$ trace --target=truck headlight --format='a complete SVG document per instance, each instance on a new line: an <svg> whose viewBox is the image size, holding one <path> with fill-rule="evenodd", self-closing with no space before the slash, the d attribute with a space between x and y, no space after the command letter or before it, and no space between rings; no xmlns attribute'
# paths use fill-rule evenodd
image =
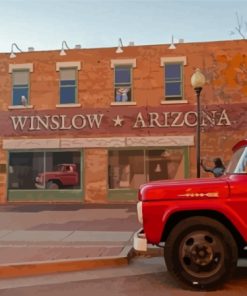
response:
<svg viewBox="0 0 247 296"><path fill-rule="evenodd" d="M143 224L143 220L142 207L142 203L140 200L137 204L137 209L138 221L142 224Z"/></svg>

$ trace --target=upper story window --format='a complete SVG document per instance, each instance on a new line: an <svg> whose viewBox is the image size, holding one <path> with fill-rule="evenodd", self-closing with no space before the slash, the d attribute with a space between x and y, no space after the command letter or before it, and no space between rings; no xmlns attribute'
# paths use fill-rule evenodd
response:
<svg viewBox="0 0 247 296"><path fill-rule="evenodd" d="M161 64L164 68L164 96L166 101L180 101L184 100L184 88L183 69L185 64L186 66L186 57L168 57L166 58L161 58Z"/></svg>
<svg viewBox="0 0 247 296"><path fill-rule="evenodd" d="M113 103L110 104L112 105L116 105L121 104L134 105L135 103L133 97L133 68L136 67L136 60L134 59L120 59L118 60L111 60L111 66L114 70L114 99Z"/></svg>
<svg viewBox="0 0 247 296"><path fill-rule="evenodd" d="M121 66L115 66L115 84L114 86L115 90L115 102L128 102L132 101L132 66L130 65L125 65Z"/></svg>
<svg viewBox="0 0 247 296"><path fill-rule="evenodd" d="M30 73L28 69L24 69L22 70L13 70L12 75L12 103L14 106L19 105L28 105L29 99L29 79Z"/></svg>
<svg viewBox="0 0 247 296"><path fill-rule="evenodd" d="M166 100L175 99L181 100L183 96L183 87L182 66L184 66L180 63L168 63L166 64L165 65L165 96Z"/></svg>
<svg viewBox="0 0 247 296"><path fill-rule="evenodd" d="M30 73L33 72L33 64L31 63L26 63L24 64L9 64L9 73L11 74L12 82L12 105L8 107L10 108L8 109L23 108L33 108L33 106L29 104L30 102Z"/></svg>
<svg viewBox="0 0 247 296"><path fill-rule="evenodd" d="M68 107L80 106L80 104L77 104L78 98L78 72L81 68L81 63L79 62L57 62L56 65L56 71L59 71L60 78L59 80L60 100L58 105L56 105L57 107L70 106Z"/></svg>
<svg viewBox="0 0 247 296"><path fill-rule="evenodd" d="M76 103L77 99L77 69L75 68L61 68L60 71L60 104L67 104Z"/></svg>

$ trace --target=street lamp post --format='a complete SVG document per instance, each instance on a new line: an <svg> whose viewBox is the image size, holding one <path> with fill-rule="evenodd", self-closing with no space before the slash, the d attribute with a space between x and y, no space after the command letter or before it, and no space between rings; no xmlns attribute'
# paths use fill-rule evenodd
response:
<svg viewBox="0 0 247 296"><path fill-rule="evenodd" d="M197 174L197 178L200 178L200 133L201 117L200 98L200 94L203 87L205 83L205 76L201 73L200 69L197 68L191 78L191 84L195 91L197 99L197 120L196 139L196 156Z"/></svg>

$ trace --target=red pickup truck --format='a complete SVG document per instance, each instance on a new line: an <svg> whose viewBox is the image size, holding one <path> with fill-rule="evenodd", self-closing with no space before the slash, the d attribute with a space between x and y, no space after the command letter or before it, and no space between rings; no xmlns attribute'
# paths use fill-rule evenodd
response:
<svg viewBox="0 0 247 296"><path fill-rule="evenodd" d="M224 176L217 178L207 178L169 181L158 181L145 184L140 187L137 208L138 218L143 228L134 235L134 248L139 251L147 251L147 243L164 247L164 257L168 271L182 286L195 290L210 290L218 288L233 275L239 257L244 257L247 246L247 138L237 143L233 148L233 155Z"/></svg>
<svg viewBox="0 0 247 296"><path fill-rule="evenodd" d="M67 188L69 187L78 185L79 179L76 164L60 164L56 166L55 170L42 173L38 174L38 175L35 180L35 184L36 188L41 189L56 189Z"/></svg>

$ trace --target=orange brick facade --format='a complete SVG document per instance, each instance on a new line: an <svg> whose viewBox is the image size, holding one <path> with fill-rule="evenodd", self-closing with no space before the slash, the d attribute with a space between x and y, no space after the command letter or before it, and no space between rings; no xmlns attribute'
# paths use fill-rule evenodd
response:
<svg viewBox="0 0 247 296"><path fill-rule="evenodd" d="M9 54L5 53L0 54L0 125L0 164L2 168L0 175L0 204L9 203L8 180L9 152L17 150L28 151L55 148L58 152L59 148L83 150L83 159L81 165L84 171L80 176L83 188L79 202L108 202L109 191L108 184L108 148L124 147L128 149L146 147L145 140L149 137L156 137L162 141L162 136L171 144L175 136L175 147L184 136L191 137L192 141L188 146L188 177L195 177L196 173L195 144L195 126L192 118L188 127L184 123L184 113L196 111L196 97L190 81L192 75L196 68L200 68L206 78L206 84L203 88L201 95L201 104L202 110L218 110L215 127L207 122L201 131L201 156L208 160L220 155L226 164L231 157L231 147L239 140L247 137L246 129L247 125L247 40L235 41L177 44L175 49L171 50L165 45L131 46L125 47L123 53L117 54L115 48L81 49L66 50L66 56L60 56L58 51L30 52L17 53L15 59L10 59ZM183 68L183 102L164 102L164 68L161 62L163 58L182 58L186 57L186 62ZM114 104L114 70L111 64L113 60L121 63L121 60L134 60L136 64L132 73L133 104ZM76 62L81 64L78 70L77 97L77 106L59 106L59 72L56 68L57 63ZM10 71L10 65L23 65L32 64L33 69L30 74L29 95L29 103L32 108L10 108L12 104L12 77ZM51 125L47 128L43 126L38 130L31 125L22 129L14 127L12 116L51 116L55 114L66 116L66 128L58 129L56 124ZM95 122L92 129L86 115L101 114L103 118L98 128ZM125 120L122 125L113 124L118 115ZM164 111L167 116L173 117L173 121L165 126ZM71 198L65 194L63 201L74 202ZM118 201L125 201L124 194L119 193ZM46 144L35 147L37 139ZM22 141L20 147L16 147L18 140ZM147 145L156 148L156 142ZM45 202L48 200L40 198L38 202ZM210 176L206 173L202 172L203 177ZM178 121L175 125L174 118L177 116ZM139 145L138 138L144 143ZM77 116L73 125L73 116ZM106 140L106 144L102 143L101 139ZM222 115L222 109L227 113ZM181 116L175 114L181 111ZM123 144L117 144L118 139ZM97 138L101 142L97 145ZM161 142L158 147L163 147Z"/></svg>

